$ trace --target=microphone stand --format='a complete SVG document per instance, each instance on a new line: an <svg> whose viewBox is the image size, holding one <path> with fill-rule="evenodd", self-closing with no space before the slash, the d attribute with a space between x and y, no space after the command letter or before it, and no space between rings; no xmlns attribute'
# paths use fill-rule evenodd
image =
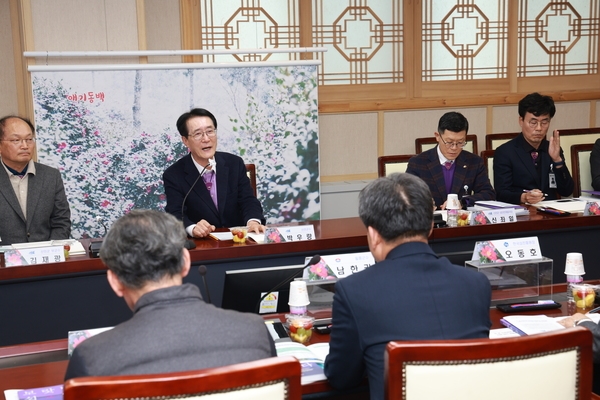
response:
<svg viewBox="0 0 600 400"><path fill-rule="evenodd" d="M264 294L259 300L255 308L257 313L259 313L260 307L260 303L270 294L275 291L276 291L282 287L287 284L299 274L297 273L304 271L304 269L310 266L318 263L322 258L318 255L314 255L308 262L300 271L296 271L290 276L282 281L273 288Z"/></svg>

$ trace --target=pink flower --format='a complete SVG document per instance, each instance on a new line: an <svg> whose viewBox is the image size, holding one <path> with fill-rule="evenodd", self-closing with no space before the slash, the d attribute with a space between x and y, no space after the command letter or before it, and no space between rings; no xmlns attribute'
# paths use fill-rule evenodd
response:
<svg viewBox="0 0 600 400"><path fill-rule="evenodd" d="M486 246L481 250L480 255L492 261L494 261L498 258L497 257L495 250L490 246Z"/></svg>
<svg viewBox="0 0 600 400"><path fill-rule="evenodd" d="M110 206L110 202L108 200L104 200L101 204L101 207L106 208L109 204Z"/></svg>
<svg viewBox="0 0 600 400"><path fill-rule="evenodd" d="M147 171L145 168L141 168L140 171L142 174L146 174L146 170Z"/></svg>
<svg viewBox="0 0 600 400"><path fill-rule="evenodd" d="M277 231L273 231L268 235L269 241L277 243L280 243L281 241L280 237Z"/></svg>
<svg viewBox="0 0 600 400"><path fill-rule="evenodd" d="M326 270L325 266L320 263L313 265L310 267L310 271L323 278L326 278L328 275L327 268Z"/></svg>
<svg viewBox="0 0 600 400"><path fill-rule="evenodd" d="M63 142L61 142L58 146L58 151L61 151L67 147L67 143Z"/></svg>

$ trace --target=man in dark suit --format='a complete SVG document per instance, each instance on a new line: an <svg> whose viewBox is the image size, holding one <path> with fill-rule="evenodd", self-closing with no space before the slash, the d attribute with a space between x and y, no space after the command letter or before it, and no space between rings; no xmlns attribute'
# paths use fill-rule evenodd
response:
<svg viewBox="0 0 600 400"><path fill-rule="evenodd" d="M555 130L548 141L546 137L550 122L556 111L553 99L549 96L544 96L538 93L533 93L526 96L519 102L518 109L521 134L496 149L494 156L494 184L498 200L514 204L526 203L534 204L544 200L554 200L561 196L568 196L573 193L574 182L565 163L558 130Z"/></svg>
<svg viewBox="0 0 600 400"><path fill-rule="evenodd" d="M359 215L366 227L369 248L377 263L361 272L340 280L336 283L332 309L332 325L329 354L325 361L325 374L333 387L339 389L349 388L359 384L366 372L369 381L371 400L384 399L384 352L388 341L401 340L487 338L491 324L489 313L491 297L491 286L485 275L450 263L449 259L436 256L426 241L433 227L433 211L431 194L425 182L411 174L393 174L388 177L380 178L366 186L359 195Z"/></svg>
<svg viewBox="0 0 600 400"><path fill-rule="evenodd" d="M15 243L43 241L58 239L69 239L71 230L70 210L60 173L57 169L32 161L35 148L35 129L29 120L15 116L8 116L0 119L0 155L3 167L0 173L0 245L7 245Z"/></svg>
<svg viewBox="0 0 600 400"><path fill-rule="evenodd" d="M436 207L444 209L448 194L456 194L465 206L470 206L479 200L495 200L495 193L489 179L486 167L481 157L462 149L465 145L469 126L466 118L458 112L447 112L440 118L437 131L435 135L438 145L434 148L424 152L410 159L406 172L417 176L426 182L431 191Z"/></svg>
<svg viewBox="0 0 600 400"><path fill-rule="evenodd" d="M218 308L203 301L197 286L181 282L190 270L190 252L184 248L186 235L180 221L169 214L153 210L135 210L115 221L103 242L100 254L102 260L108 267L107 276L110 286L117 295L123 298L134 314L131 319L109 330L87 339L76 347L68 364L65 380L81 376L100 376L162 373L209 368L268 358L276 355L275 347L263 319L257 315Z"/></svg>
<svg viewBox="0 0 600 400"><path fill-rule="evenodd" d="M204 109L196 108L180 116L177 122L177 129L190 153L179 160L164 172L163 178L167 202L165 210L176 217L182 219L188 235L192 237L205 237L217 228L239 226L247 226L249 231L260 233L265 231L262 206L253 193L243 160L235 155L217 151L217 121L213 114Z"/></svg>

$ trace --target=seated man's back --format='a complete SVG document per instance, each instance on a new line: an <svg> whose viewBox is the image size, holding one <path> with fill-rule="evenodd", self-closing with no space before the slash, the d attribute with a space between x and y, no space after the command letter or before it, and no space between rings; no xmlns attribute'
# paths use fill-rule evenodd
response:
<svg viewBox="0 0 600 400"><path fill-rule="evenodd" d="M365 270L336 282L334 295L330 351L325 363L325 373L333 387L341 389L356 386L367 372L372 400L384 399L384 351L388 342L394 340L458 339L488 337L491 324L489 314L491 287L487 278L482 274L451 264L448 259L438 257L426 243L433 224L431 194L426 184L420 178L407 174L394 174L385 178L380 178L363 189L359 197L359 214L367 227L369 247L377 263Z"/></svg>
<svg viewBox="0 0 600 400"><path fill-rule="evenodd" d="M109 284L118 296L122 297L134 312L133 318L111 329L88 339L75 348L67 369L65 379L83 376L99 376L162 373L208 368L256 360L276 355L274 345L263 319L256 315L220 309L204 302L196 285L182 284L182 280L187 274L191 265L189 251L183 247L186 241L186 235L181 221L168 214L147 210L135 210L114 223L103 243L100 253L102 259L109 268L107 272Z"/></svg>

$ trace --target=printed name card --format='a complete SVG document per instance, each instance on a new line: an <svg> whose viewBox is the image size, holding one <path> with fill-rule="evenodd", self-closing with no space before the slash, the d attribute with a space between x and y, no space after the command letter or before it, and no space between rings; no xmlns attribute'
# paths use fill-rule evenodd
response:
<svg viewBox="0 0 600 400"><path fill-rule="evenodd" d="M306 225L297 225L273 227L267 227L265 231L265 243L273 243L294 242L299 241L314 240L315 238L314 226L311 224Z"/></svg>
<svg viewBox="0 0 600 400"><path fill-rule="evenodd" d="M472 260L478 260L482 264L486 264L506 262L516 261L533 260L541 259L542 255L537 237L527 237L525 238L519 238L500 240L484 241L476 242Z"/></svg>
<svg viewBox="0 0 600 400"><path fill-rule="evenodd" d="M515 222L517 221L515 209L513 208L497 208L499 209L479 210L472 212L470 225L474 225L493 224Z"/></svg>
<svg viewBox="0 0 600 400"><path fill-rule="evenodd" d="M20 266L42 264L52 263L65 261L64 246L45 246L43 247L14 249L4 250L5 267Z"/></svg>
<svg viewBox="0 0 600 400"><path fill-rule="evenodd" d="M305 270L303 278L311 280L318 280L339 278L343 278L363 270L374 264L375 260L370 252L363 252L359 253L351 253L336 255L321 256L319 263L310 266ZM307 257L306 262L310 261L310 257Z"/></svg>

